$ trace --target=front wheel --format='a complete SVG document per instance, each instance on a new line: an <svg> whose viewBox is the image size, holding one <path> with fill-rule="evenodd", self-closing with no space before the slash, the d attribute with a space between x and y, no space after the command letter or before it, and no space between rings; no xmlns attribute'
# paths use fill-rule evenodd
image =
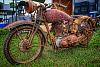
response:
<svg viewBox="0 0 100 67"><path fill-rule="evenodd" d="M43 50L44 46L45 42L44 44L44 39L42 34L44 33L40 32L42 31L38 29L36 33L34 35L31 41L31 42L27 39L28 35L32 32L33 28L33 25L29 25L25 24L27 25L22 25L15 28L9 33L4 43L4 54L7 60L12 64L14 64L27 63L37 59L41 54ZM35 27L34 28L35 30Z"/></svg>

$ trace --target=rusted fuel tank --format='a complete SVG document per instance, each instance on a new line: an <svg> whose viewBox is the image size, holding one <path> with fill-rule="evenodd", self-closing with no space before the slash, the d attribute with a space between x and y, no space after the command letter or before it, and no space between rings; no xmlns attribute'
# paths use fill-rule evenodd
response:
<svg viewBox="0 0 100 67"><path fill-rule="evenodd" d="M53 22L62 21L66 21L66 23L71 21L72 18L67 14L64 12L60 10L56 9L49 9L51 10L47 10L45 13L46 18L48 22L52 22L53 24Z"/></svg>

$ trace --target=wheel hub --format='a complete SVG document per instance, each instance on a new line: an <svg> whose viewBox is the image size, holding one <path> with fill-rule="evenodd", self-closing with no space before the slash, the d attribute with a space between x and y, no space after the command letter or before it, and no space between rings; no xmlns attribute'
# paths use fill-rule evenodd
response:
<svg viewBox="0 0 100 67"><path fill-rule="evenodd" d="M20 51L24 52L28 50L31 46L30 42L28 41L30 40L25 39L21 41L19 45L19 47Z"/></svg>

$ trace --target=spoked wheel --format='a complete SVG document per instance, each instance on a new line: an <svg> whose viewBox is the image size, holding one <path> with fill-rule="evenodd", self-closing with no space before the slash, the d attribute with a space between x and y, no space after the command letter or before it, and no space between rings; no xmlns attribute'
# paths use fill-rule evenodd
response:
<svg viewBox="0 0 100 67"><path fill-rule="evenodd" d="M83 20L79 26L79 30L83 32L81 32L82 36L83 36L82 41L80 39L81 43L79 44L86 46L87 46L87 45L89 42L93 34L93 30L91 26L91 24L88 24L92 22L93 21L89 21Z"/></svg>
<svg viewBox="0 0 100 67"><path fill-rule="evenodd" d="M36 60L41 54L43 50L44 46L44 41L43 36L40 30L37 30L37 31L34 35L31 41L28 39L28 37L32 30L32 25L21 25L23 26L19 26L15 28L15 29L10 32L5 41L4 48L4 53L7 60L12 64L27 63L33 61L31 60ZM35 27L34 28L35 30Z"/></svg>

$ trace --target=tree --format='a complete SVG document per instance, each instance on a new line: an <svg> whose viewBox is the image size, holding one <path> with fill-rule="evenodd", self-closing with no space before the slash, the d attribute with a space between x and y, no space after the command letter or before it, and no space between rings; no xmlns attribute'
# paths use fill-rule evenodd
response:
<svg viewBox="0 0 100 67"><path fill-rule="evenodd" d="M10 8L15 8L16 6L15 2L14 5L12 1L10 4Z"/></svg>
<svg viewBox="0 0 100 67"><path fill-rule="evenodd" d="M46 1L44 0L33 0L31 1L35 1L43 3Z"/></svg>
<svg viewBox="0 0 100 67"><path fill-rule="evenodd" d="M0 3L0 9L4 8L3 7L3 3L1 1Z"/></svg>

